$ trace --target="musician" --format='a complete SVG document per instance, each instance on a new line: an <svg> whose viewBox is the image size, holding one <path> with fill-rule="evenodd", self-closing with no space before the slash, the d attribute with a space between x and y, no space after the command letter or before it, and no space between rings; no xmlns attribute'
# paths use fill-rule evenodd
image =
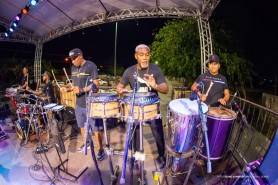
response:
<svg viewBox="0 0 278 185"><path fill-rule="evenodd" d="M71 68L71 74L73 82L69 88L62 87L61 90L65 91L74 91L76 95L75 115L76 117L77 123L81 130L82 139L85 139L85 123L87 119L86 100L87 95L91 91L92 87L92 82L97 88L100 86L99 81L97 66L92 62L84 59L83 54L81 50L76 48L69 51L69 56L72 61L73 65ZM102 144L103 130L103 124L102 119L94 119L90 118L89 123L93 131L94 131L99 148L97 158L97 160L103 160L105 155ZM79 152L83 152L85 147L85 143L83 143L81 147L76 150ZM86 144L87 148L90 147Z"/></svg>
<svg viewBox="0 0 278 185"><path fill-rule="evenodd" d="M198 77L194 83L192 84L191 89L193 91L197 89L200 89L199 94L201 100L209 106L211 107L215 107L220 105L226 105L230 98L230 92L228 86L227 80L225 76L219 73L220 65L221 61L217 55L213 54L214 55L210 55L208 61L208 65L209 71L206 72L198 76ZM204 84L203 87L199 84ZM200 88L198 88L198 84Z"/></svg>
<svg viewBox="0 0 278 185"><path fill-rule="evenodd" d="M128 93L130 91L124 87L126 87L129 84L132 90L135 84L134 81L134 74L139 75L137 76L141 78L145 81L139 80L147 83L143 83L137 82L141 85L137 92L155 92L158 96L158 92L165 94L169 93L168 92L168 87L167 82L161 70L158 66L154 64L150 64L150 48L144 44L140 44L135 48L135 52L134 56L138 63L126 69L120 81L117 86L117 93L120 94ZM157 161L160 165L161 169L165 167L166 162L165 153L165 145L163 129L162 120L161 118L152 120L145 123L149 124L156 142L157 147L158 151L158 155ZM135 129L134 140L133 138L134 144L134 150L136 151L140 149L140 138L138 125Z"/></svg>
<svg viewBox="0 0 278 185"><path fill-rule="evenodd" d="M23 70L23 76L20 82L20 84L19 88L21 89L25 89L28 87L29 79L30 81L29 76L28 70L29 71L28 67L24 67Z"/></svg>
<svg viewBox="0 0 278 185"><path fill-rule="evenodd" d="M47 71L45 71L42 76L43 76L43 82L45 82L45 84L41 90L33 90L29 87L27 87L27 91L38 96L41 96L41 99L45 100L45 103L56 103L55 98L54 92L54 88L52 82L51 74ZM45 96L46 98L43 97Z"/></svg>

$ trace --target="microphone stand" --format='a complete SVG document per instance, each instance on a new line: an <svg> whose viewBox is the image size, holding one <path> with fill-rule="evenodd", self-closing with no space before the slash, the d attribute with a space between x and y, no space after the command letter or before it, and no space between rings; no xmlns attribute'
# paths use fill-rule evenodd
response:
<svg viewBox="0 0 278 185"><path fill-rule="evenodd" d="M134 120L133 115L134 107L135 95L138 89L138 79L134 74L134 84L132 98L130 110L128 118L128 125L126 137L126 141L125 145L124 156L122 170L120 181L120 184L125 184L125 180L126 166L128 151L130 140L130 133L133 128ZM131 172L130 179L130 184L133 184L133 164L134 160L132 156L130 160L131 166L130 174Z"/></svg>
<svg viewBox="0 0 278 185"><path fill-rule="evenodd" d="M92 95L92 91L90 91L89 96L87 98L87 103L86 108L87 112L87 116L85 124L85 133L84 154L87 155L87 144L88 142L90 143L91 151L92 158L94 162L100 179L101 185L103 185L103 181L101 175L100 169L99 169L94 150L94 146L93 141L90 134L89 135L89 131L91 131L91 127L89 123L89 119L91 106L90 106L92 99L91 101ZM87 166L86 170L88 168ZM89 138L89 141L88 140Z"/></svg>
<svg viewBox="0 0 278 185"><path fill-rule="evenodd" d="M208 140L207 129L208 131L207 127L206 122L207 124L207 119L204 113L203 113L201 101L199 95L197 101L198 104L200 116L201 120L202 130L204 134L207 154L207 173L211 173L211 169L210 152Z"/></svg>
<svg viewBox="0 0 278 185"><path fill-rule="evenodd" d="M243 129L243 125L245 125L248 129L252 135L252 139L254 135L254 134L251 129L249 124L244 113L242 111L240 107L233 98L231 101L231 104L234 104L238 111L240 113L242 117L240 121L239 132L238 130L234 146L233 147L231 152L233 153L238 146L240 142L240 137L241 139L244 130ZM222 172L221 171L221 176L223 176L226 172L227 174L227 170L224 170L230 165L232 156L231 154L226 164L226 166ZM251 144L250 142L249 146Z"/></svg>

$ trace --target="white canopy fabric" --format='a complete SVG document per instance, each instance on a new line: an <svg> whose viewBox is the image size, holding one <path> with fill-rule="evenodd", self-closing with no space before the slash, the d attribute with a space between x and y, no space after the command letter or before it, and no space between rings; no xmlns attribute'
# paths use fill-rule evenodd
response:
<svg viewBox="0 0 278 185"><path fill-rule="evenodd" d="M188 17L208 19L220 0L40 0L37 6L31 6L28 14L23 16L19 23L19 27L15 29L13 35L21 36L30 38L28 41L32 43L38 42L43 43L68 33L81 29L95 25L102 24L109 22L128 19L135 19L153 17L179 18ZM0 24L8 30L15 19L16 15L20 13L25 6L30 4L30 0L0 0ZM0 40L4 40L5 38L1 32Z"/></svg>

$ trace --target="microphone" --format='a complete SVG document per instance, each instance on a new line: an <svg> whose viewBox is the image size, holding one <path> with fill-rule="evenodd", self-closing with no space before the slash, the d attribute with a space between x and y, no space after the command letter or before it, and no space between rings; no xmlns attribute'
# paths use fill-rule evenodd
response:
<svg viewBox="0 0 278 185"><path fill-rule="evenodd" d="M133 77L134 75L134 85L136 88L136 92L140 87L140 85L138 81L138 76L137 72L134 72Z"/></svg>
<svg viewBox="0 0 278 185"><path fill-rule="evenodd" d="M235 96L236 97L238 92L236 91L233 96L233 97L229 103L228 103L227 107L231 107L231 106L234 101Z"/></svg>
<svg viewBox="0 0 278 185"><path fill-rule="evenodd" d="M189 97L189 98L191 101L196 100L197 100L199 96L198 93L199 89L200 91L201 86L199 83L198 85L192 92Z"/></svg>

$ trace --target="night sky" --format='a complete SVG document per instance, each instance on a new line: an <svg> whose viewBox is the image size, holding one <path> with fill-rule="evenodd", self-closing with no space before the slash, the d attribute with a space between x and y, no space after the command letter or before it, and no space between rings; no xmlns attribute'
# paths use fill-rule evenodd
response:
<svg viewBox="0 0 278 185"><path fill-rule="evenodd" d="M277 76L277 70L273 67L277 61L276 56L278 52L277 42L278 44L277 28L274 28L278 23L275 15L278 5L277 1L272 0L267 2L246 0L222 0L212 15L211 19L224 21L236 34L237 38L240 42L241 47L246 51L247 58L254 64L254 69L260 78L269 78L274 79L275 75ZM78 47L82 49L85 58L93 61L98 65L114 65L115 35L115 23L109 23L77 31L55 39L49 42L44 44L43 53L43 59L51 60L53 64L66 65L64 59L72 48ZM143 19L122 21L118 22L117 58L117 64L121 65L126 68L136 63L133 56L135 46L141 43L151 44L153 37L152 33L161 28L167 19ZM33 45L14 43L0 42L0 56L9 56L13 55L17 57L23 57L27 56L34 58L34 53L35 48Z"/></svg>

